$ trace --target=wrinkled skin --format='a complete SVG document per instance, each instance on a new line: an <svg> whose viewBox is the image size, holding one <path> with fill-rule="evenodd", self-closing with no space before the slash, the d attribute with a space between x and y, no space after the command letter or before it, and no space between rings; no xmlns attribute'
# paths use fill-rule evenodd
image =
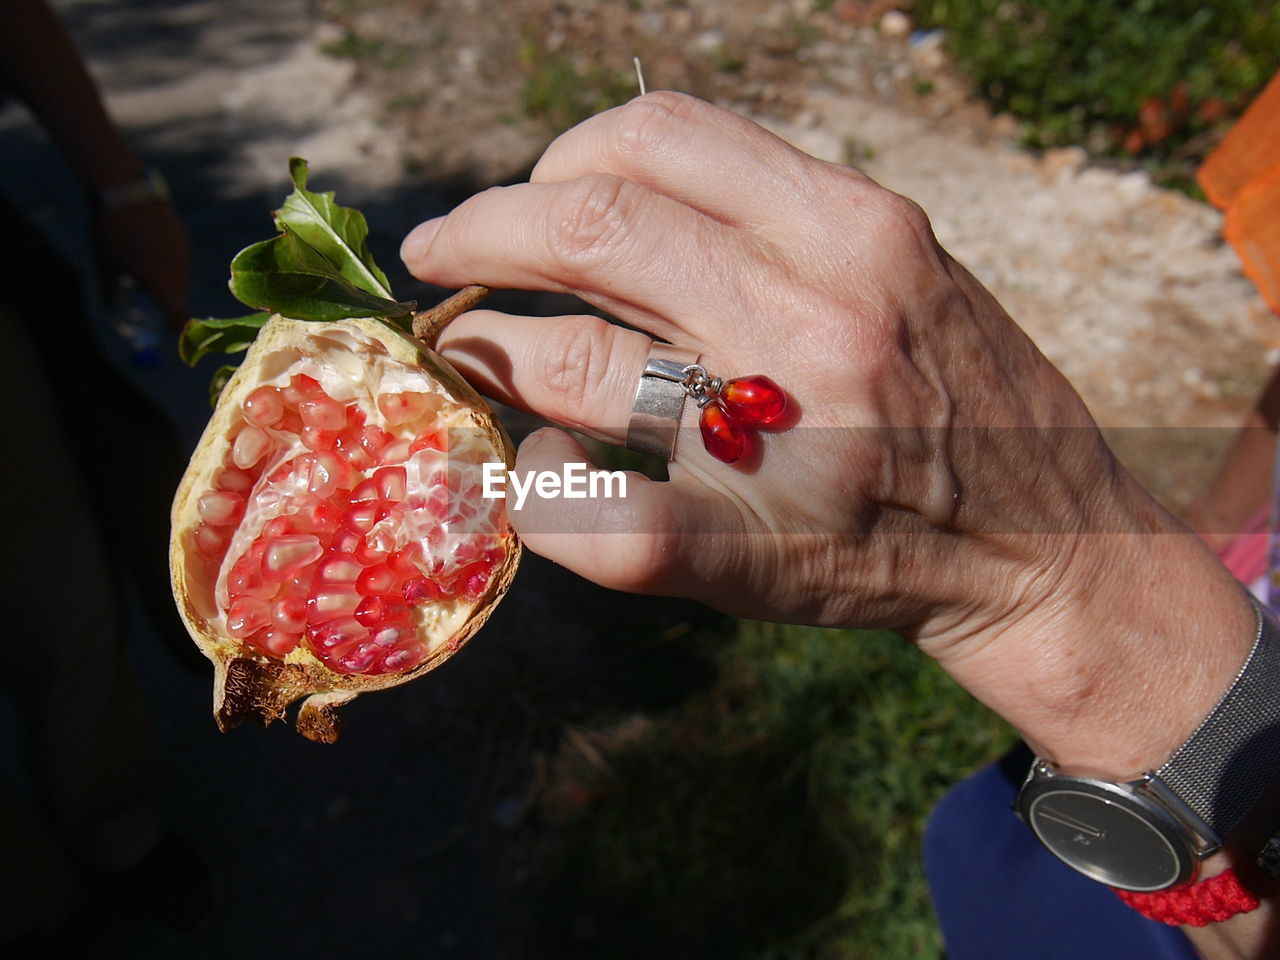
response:
<svg viewBox="0 0 1280 960"><path fill-rule="evenodd" d="M765 373L788 391L793 409L790 428L762 434L755 458L727 467L700 448L689 403L669 483L633 481L626 501L542 499L512 517L526 545L602 584L625 590L691 596L732 613L812 624L896 627L1018 728L1043 756L1077 769L1119 778L1156 766L1185 738L1226 688L1252 642L1253 614L1237 585L1197 539L1139 488L1109 453L1079 397L980 284L937 244L923 210L857 172L805 156L745 120L687 97L660 92L594 117L553 143L526 184L489 190L408 235L401 254L413 274L432 283L571 291L637 329L627 330L590 317L524 318L477 310L455 321L438 342L444 355L491 395L607 441L622 442L638 376L652 336L700 351L706 368L725 377ZM516 469L553 469L586 456L569 434L544 430L522 445ZM1133 691L1146 691L1141 710L1133 710Z"/></svg>

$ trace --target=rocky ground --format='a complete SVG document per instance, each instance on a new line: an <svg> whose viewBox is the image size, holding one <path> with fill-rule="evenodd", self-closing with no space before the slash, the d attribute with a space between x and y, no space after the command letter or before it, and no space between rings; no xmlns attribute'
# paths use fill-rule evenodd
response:
<svg viewBox="0 0 1280 960"><path fill-rule="evenodd" d="M743 112L820 157L855 164L925 206L943 243L981 278L1082 392L1102 424L1134 430L1128 462L1149 483L1175 502L1201 483L1210 464L1280 346L1280 333L1218 238L1218 214L1180 195L1153 188L1143 175L1094 165L1072 149L1037 157L1018 149L1016 124L971 104L933 36L913 36L911 21L879 1L711 0L695 3L520 0L494 8L477 0L57 0L120 118L140 147L168 173L196 241L194 309L204 316L237 312L225 289L226 266L235 250L267 234L269 210L284 196L288 156L308 156L318 186L367 211L375 254L403 296L421 295L395 261L399 239L416 221L444 211L469 189L519 177L558 128L635 92L631 57L641 56L650 86L687 90ZM135 637L134 650L172 769L172 821L212 854L227 889L218 925L194 945L121 916L102 933L103 955L399 955L522 956L527 874L511 839L536 798L567 717L638 664L653 669L652 653L627 657L609 623L643 622L650 634L676 639L689 629L684 607L660 611L594 590L534 558L486 631L483 657L468 649L449 666L450 684L418 684L356 705L353 737L326 752L280 729L217 735L206 712L208 676L166 655L155 637ZM10 113L0 117L0 167L34 216L83 260L75 186L26 119ZM169 408L192 442L207 415L203 379L171 364L133 374Z"/></svg>
<svg viewBox="0 0 1280 960"><path fill-rule="evenodd" d="M603 4L580 0L521 0L503 5L502 18L474 0L284 0L269 21L242 0L190 0L173 8L139 0L128 6L165 19L168 44L197 41L199 56L165 61L157 37L101 49L97 62L117 113L172 164L200 167L187 207L194 227L206 237L196 275L210 313L228 310L221 280L234 244L261 234L263 213L283 195L285 160L293 153L310 158L316 182L367 210L382 260L395 269L395 245L406 228L480 187L521 178L556 131L637 91L633 58L641 58L649 85L691 92L745 113L817 157L853 164L925 206L944 245L979 277L1081 392L1101 424L1126 430L1125 455L1142 480L1175 505L1201 485L1228 434L1241 412L1280 349L1280 331L1219 238L1220 215L1178 193L1153 187L1144 173L1091 162L1076 148L1033 154L1017 147L1018 124L971 101L965 81L950 68L938 34L922 34L885 0L764 0ZM129 16L92 0L67 4L99 31ZM194 27L213 9L230 12L199 31ZM1180 450L1176 472L1164 467L1167 449ZM401 271L396 288L415 292Z"/></svg>

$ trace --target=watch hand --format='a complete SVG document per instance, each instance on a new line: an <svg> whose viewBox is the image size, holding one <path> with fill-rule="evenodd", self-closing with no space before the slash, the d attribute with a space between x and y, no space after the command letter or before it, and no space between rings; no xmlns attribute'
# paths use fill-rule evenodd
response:
<svg viewBox="0 0 1280 960"><path fill-rule="evenodd" d="M1041 806L1037 813L1042 818L1084 833L1099 839L1105 837L1105 833L1080 820L1047 807Z"/></svg>

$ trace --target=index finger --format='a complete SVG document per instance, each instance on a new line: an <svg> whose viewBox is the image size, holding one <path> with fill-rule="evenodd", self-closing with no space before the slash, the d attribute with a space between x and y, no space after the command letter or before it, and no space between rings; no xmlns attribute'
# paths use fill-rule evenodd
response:
<svg viewBox="0 0 1280 960"><path fill-rule="evenodd" d="M747 229L763 231L794 218L794 211L818 190L828 189L827 175L867 180L860 172L819 161L747 119L693 97L667 91L653 92L591 117L557 138L547 149L529 177L532 183L568 181L593 173L614 174L668 196L722 222Z"/></svg>

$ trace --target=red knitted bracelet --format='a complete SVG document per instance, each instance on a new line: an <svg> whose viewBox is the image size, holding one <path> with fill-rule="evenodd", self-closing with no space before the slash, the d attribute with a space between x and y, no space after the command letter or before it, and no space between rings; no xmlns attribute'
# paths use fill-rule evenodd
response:
<svg viewBox="0 0 1280 960"><path fill-rule="evenodd" d="M1150 918L1171 925L1187 925L1201 927L1213 922L1221 922L1241 913L1252 911L1259 906L1259 898L1246 888L1232 867L1223 872L1202 881L1151 893L1136 892L1117 889L1113 890L1125 904Z"/></svg>

